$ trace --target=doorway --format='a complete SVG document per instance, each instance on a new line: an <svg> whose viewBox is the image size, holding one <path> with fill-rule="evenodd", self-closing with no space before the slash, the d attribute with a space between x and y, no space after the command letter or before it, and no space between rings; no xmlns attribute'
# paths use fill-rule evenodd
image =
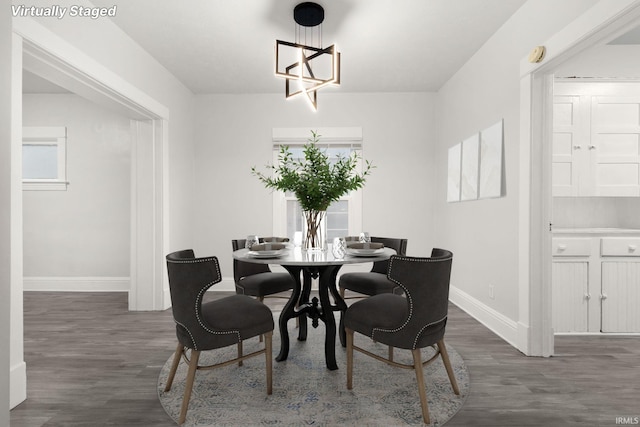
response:
<svg viewBox="0 0 640 427"><path fill-rule="evenodd" d="M108 70L103 70L70 46L60 44L48 46L46 35L35 33L22 40L23 68L28 71L97 104L119 112L131 120L132 136L130 247L130 269L129 310L162 310L169 307L164 276L163 254L167 252L167 187L165 181L165 172L168 161L166 151L168 109L136 89L112 76Z"/></svg>
<svg viewBox="0 0 640 427"><path fill-rule="evenodd" d="M24 290L67 291L107 291L128 292L130 271L130 225L131 157L132 133L130 120L127 116L102 107L24 70L23 75L23 130L31 131L32 135L23 151L23 164L28 166L23 172L30 180L23 184L23 261ZM62 144L46 145L34 135L54 130L59 133ZM58 173L54 183L43 179L49 176L51 169ZM39 151L49 152L55 150L56 155L47 157ZM25 157L29 149L36 151L30 156ZM48 143L47 137L43 135L44 143Z"/></svg>
<svg viewBox="0 0 640 427"><path fill-rule="evenodd" d="M640 55L640 36L635 39L622 35L627 44L621 46L613 42L593 48L564 64L556 73L553 102L552 181L553 210L552 265L552 301L553 327L555 334L640 333L640 321L636 314L640 298L636 290L640 269L640 252L635 249L640 241L640 219L637 214L640 208L640 79L621 70L637 70L628 63ZM594 68L601 68L605 63L607 78L596 75Z"/></svg>
<svg viewBox="0 0 640 427"><path fill-rule="evenodd" d="M521 65L522 132L521 145L524 160L521 164L521 187L525 197L522 206L528 214L522 223L523 235L527 236L522 246L521 261L524 271L520 282L521 320L523 331L520 335L519 348L528 355L553 356L554 338L551 309L552 303L551 269L552 263L552 215L551 168L552 150L551 143L553 134L552 113L554 74L566 61L591 48L605 44L638 26L640 22L640 4L636 2L616 7L600 2L563 31L547 41L550 54L542 64L529 64L523 61Z"/></svg>

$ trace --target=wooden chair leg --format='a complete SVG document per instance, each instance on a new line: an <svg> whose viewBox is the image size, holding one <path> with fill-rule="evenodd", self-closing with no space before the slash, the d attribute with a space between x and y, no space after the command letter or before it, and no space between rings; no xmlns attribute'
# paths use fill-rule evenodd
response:
<svg viewBox="0 0 640 427"><path fill-rule="evenodd" d="M238 358L242 357L243 355L243 343L241 340L237 345L237 350ZM243 361L239 361L238 364L238 366L243 366Z"/></svg>
<svg viewBox="0 0 640 427"><path fill-rule="evenodd" d="M184 350L183 344L178 343L176 350L174 354L174 359L173 359L171 368L167 379L167 383L164 390L167 393L171 388L180 360Z"/></svg>
<svg viewBox="0 0 640 427"><path fill-rule="evenodd" d="M199 358L200 354L200 351L192 350L191 353L191 357L185 386L185 390L178 424L183 424L185 421L189 402L193 386Z"/></svg>
<svg viewBox="0 0 640 427"><path fill-rule="evenodd" d="M264 296L260 296L262 297L258 297L258 300L262 303L264 303ZM263 342L263 336L261 333L259 336L259 342ZM242 366L241 364L238 366Z"/></svg>
<svg viewBox="0 0 640 427"><path fill-rule="evenodd" d="M460 393L454 373L452 367L446 347L443 339L438 341L437 345L444 365L451 383L453 391L457 395L461 394Z"/></svg>
<svg viewBox="0 0 640 427"><path fill-rule="evenodd" d="M353 353L354 335L354 331L347 328L345 329L346 335L346 342L347 364L347 389L351 390L353 386L352 376L353 378Z"/></svg>
<svg viewBox="0 0 640 427"><path fill-rule="evenodd" d="M388 346L388 359L389 361L393 361L394 357L394 348L392 346Z"/></svg>
<svg viewBox="0 0 640 427"><path fill-rule="evenodd" d="M259 301L264 304L264 297L258 297L258 301ZM260 334L260 336L258 338L259 341L262 342L262 334ZM242 366L242 361L241 363L237 366Z"/></svg>
<svg viewBox="0 0 640 427"><path fill-rule="evenodd" d="M265 334L265 348L266 370L267 392L268 396L272 394L272 338L273 332L269 332Z"/></svg>
<svg viewBox="0 0 640 427"><path fill-rule="evenodd" d="M420 349L414 349L412 351L414 363L414 367L417 381L422 411L423 419L425 424L430 424L429 412L426 393L426 388L424 378L423 367L422 365Z"/></svg>

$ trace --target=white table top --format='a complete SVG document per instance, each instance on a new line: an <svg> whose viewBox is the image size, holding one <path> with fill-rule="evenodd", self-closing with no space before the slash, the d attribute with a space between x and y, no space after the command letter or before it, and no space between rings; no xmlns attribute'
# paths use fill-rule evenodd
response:
<svg viewBox="0 0 640 427"><path fill-rule="evenodd" d="M330 249L324 252L316 252L304 251L299 247L293 247L287 249L282 256L271 258L255 258L248 255L249 249L241 249L233 252L234 259L261 264L269 264L299 266L324 266L363 263L370 262L383 261L389 259L392 255L396 254L395 250L388 248L384 248L381 254L374 256L360 256L346 255L343 259L338 259L334 257Z"/></svg>

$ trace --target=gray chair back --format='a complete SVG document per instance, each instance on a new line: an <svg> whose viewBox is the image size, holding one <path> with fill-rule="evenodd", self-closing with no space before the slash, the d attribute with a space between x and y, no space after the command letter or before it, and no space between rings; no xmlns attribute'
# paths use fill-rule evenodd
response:
<svg viewBox="0 0 640 427"><path fill-rule="evenodd" d="M234 259L233 261L234 277L235 283L238 284L241 278L244 277L267 272L272 272L267 264L260 264L247 262ZM245 248L246 239L236 239L232 241L232 245L233 251ZM264 240L260 238L259 240L261 244Z"/></svg>
<svg viewBox="0 0 640 427"><path fill-rule="evenodd" d="M221 282L221 274L217 257L196 258L192 249L188 249L172 253L166 256L167 267L171 298L173 316L176 323L176 333L179 342L186 347L197 350L203 347L208 347L208 343L211 339L211 333L204 328L202 320L202 299L206 291L215 284Z"/></svg>
<svg viewBox="0 0 640 427"><path fill-rule="evenodd" d="M395 329L375 329L373 334L372 339L395 347L413 349L429 346L443 339L448 312L448 298L453 254L448 250L433 248L431 258L423 258L392 255L389 262L388 279L394 282L404 290L408 307L406 320Z"/></svg>
<svg viewBox="0 0 640 427"><path fill-rule="evenodd" d="M375 237L371 237L371 242L382 243L387 247L396 250L396 255L400 255L402 256L406 255L407 239L389 238ZM374 262L371 272L383 274L387 274L389 262L388 260L382 261Z"/></svg>

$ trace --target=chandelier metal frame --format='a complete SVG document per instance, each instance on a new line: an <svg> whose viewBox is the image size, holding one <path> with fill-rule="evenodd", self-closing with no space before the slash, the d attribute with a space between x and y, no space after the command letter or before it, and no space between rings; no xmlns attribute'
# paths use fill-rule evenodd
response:
<svg viewBox="0 0 640 427"><path fill-rule="evenodd" d="M340 55L335 44L322 48L321 43L321 28L318 28L319 36L319 46L312 46L298 42L291 42L276 40L275 50L276 76L285 78L285 95L287 99L302 95L308 100L313 109L317 111L317 91L328 85L340 85ZM305 2L297 5L294 9L294 19L298 25L305 27L319 27L324 19L324 10L320 5L310 2ZM284 54L284 50L291 50L288 56ZM281 64L286 56L288 63ZM328 66L331 72L326 71ZM292 57L296 58L290 63Z"/></svg>

